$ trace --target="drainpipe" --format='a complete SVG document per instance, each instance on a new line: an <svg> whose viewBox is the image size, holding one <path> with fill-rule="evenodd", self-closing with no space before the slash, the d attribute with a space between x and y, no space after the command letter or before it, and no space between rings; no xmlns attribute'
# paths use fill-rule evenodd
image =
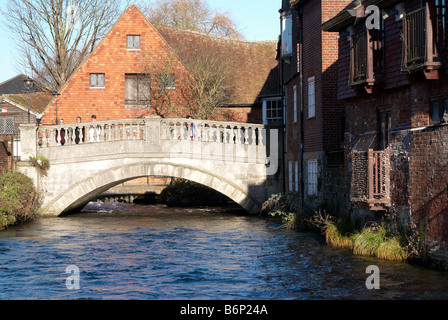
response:
<svg viewBox="0 0 448 320"><path fill-rule="evenodd" d="M304 91L303 80L303 12L300 10L298 10L299 22L299 48L298 52L299 58L299 87L300 85L299 91L300 99L299 97L300 105L300 137L301 135L300 142L300 160L301 168L300 172L301 194L302 203L303 205L305 192L304 191L304 157L304 112L303 107L304 105L303 100L304 96L303 89Z"/></svg>

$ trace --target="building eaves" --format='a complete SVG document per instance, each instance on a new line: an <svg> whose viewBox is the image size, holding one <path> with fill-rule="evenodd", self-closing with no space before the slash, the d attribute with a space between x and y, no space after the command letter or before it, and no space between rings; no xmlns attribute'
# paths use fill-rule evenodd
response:
<svg viewBox="0 0 448 320"><path fill-rule="evenodd" d="M350 4L334 17L327 21L322 24L321 29L328 32L337 32L342 31L350 25L356 24L357 19L357 13L358 9L362 8L366 8L370 5L376 5L380 8L382 8L396 4L403 1L401 0L353 0Z"/></svg>

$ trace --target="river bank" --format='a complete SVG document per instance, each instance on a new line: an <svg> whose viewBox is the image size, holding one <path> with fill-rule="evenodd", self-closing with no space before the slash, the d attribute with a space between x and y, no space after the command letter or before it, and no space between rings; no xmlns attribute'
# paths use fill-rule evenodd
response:
<svg viewBox="0 0 448 320"><path fill-rule="evenodd" d="M422 240L422 234L408 230L394 230L386 215L374 221L364 221L361 225L360 221L354 221L348 216L337 216L327 212L328 208L320 208L316 209L300 206L295 199L283 194L273 194L263 205L261 214L280 220L286 228L296 230L309 231L322 234L327 244L334 247L349 250L355 255L374 257L378 259L419 265L436 270L448 271L448 264L430 259L426 253L425 246Z"/></svg>

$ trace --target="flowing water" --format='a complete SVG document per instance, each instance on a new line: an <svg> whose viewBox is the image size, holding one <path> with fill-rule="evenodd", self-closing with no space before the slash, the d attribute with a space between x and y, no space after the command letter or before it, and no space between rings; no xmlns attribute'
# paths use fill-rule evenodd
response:
<svg viewBox="0 0 448 320"><path fill-rule="evenodd" d="M327 246L319 235L287 230L269 220L215 208L185 209L117 204L91 203L83 213L62 217L43 218L0 232L0 299L44 299L67 300L75 299L152 300L204 300L242 300L383 299L448 299L448 274L408 264L380 261L374 258L354 256L351 252ZM371 290L366 288L367 266L376 265L380 272L380 288Z"/></svg>

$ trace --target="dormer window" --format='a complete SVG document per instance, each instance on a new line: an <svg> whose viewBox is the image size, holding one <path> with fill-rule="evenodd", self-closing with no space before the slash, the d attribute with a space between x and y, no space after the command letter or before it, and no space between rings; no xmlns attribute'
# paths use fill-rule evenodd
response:
<svg viewBox="0 0 448 320"><path fill-rule="evenodd" d="M139 50L140 48L140 43L141 45L140 39L140 35L128 35L127 38L127 49L130 50Z"/></svg>

